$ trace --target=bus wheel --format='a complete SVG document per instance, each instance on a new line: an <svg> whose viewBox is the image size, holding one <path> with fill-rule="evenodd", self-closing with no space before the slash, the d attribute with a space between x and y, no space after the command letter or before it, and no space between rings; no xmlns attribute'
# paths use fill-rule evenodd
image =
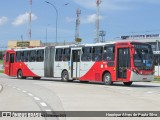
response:
<svg viewBox="0 0 160 120"><path fill-rule="evenodd" d="M27 78L23 76L22 70L18 70L17 77L19 79L24 79Z"/></svg>
<svg viewBox="0 0 160 120"><path fill-rule="evenodd" d="M110 73L106 72L103 76L103 81L105 85L112 85L113 84Z"/></svg>
<svg viewBox="0 0 160 120"><path fill-rule="evenodd" d="M62 72L61 77L62 81L69 81L69 76L67 71L66 70Z"/></svg>
<svg viewBox="0 0 160 120"><path fill-rule="evenodd" d="M123 82L124 85L129 86L133 83L131 82Z"/></svg>

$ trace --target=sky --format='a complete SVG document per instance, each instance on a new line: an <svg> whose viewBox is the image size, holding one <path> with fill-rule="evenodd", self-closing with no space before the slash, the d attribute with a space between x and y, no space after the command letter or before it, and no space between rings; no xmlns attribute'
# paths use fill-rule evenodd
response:
<svg viewBox="0 0 160 120"><path fill-rule="evenodd" d="M160 34L160 0L102 0L100 7L100 30L106 31L105 39L108 40L118 39L119 37L124 35L143 34ZM57 28L58 42L73 42L75 37L76 21L76 11L78 8L81 10L80 19L79 33L79 37L82 38L82 43L93 43L95 36L95 32L96 0L46 0L51 3L57 8L58 12L58 21ZM1 0L0 3L0 48L6 47L9 40L29 40L29 16L28 14L30 9L29 4L29 0ZM45 3L45 0L37 0L32 0L32 40L40 40L45 43L46 42L56 42L56 12L54 8L49 4ZM46 30L47 32L47 40L46 37Z"/></svg>

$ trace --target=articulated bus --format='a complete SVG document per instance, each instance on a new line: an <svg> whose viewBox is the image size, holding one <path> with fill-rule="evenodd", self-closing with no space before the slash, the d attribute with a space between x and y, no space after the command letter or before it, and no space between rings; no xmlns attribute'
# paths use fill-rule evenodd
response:
<svg viewBox="0 0 160 120"><path fill-rule="evenodd" d="M18 79L24 79L27 77L33 77L33 79L39 79L42 77L60 78L64 81L74 81L72 80L87 81L102 82L105 84L111 85L114 82L122 82L126 85L130 85L134 82L151 82L154 78L154 58L152 50L150 45L145 43L126 41L124 42L100 43L93 44L77 45L59 46L30 48L13 50L7 50L5 53L5 74L12 76L17 76Z"/></svg>

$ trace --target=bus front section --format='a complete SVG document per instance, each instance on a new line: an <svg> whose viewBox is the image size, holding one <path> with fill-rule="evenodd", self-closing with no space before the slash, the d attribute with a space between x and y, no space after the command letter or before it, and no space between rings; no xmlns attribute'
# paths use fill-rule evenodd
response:
<svg viewBox="0 0 160 120"><path fill-rule="evenodd" d="M149 82L154 80L154 58L152 50L151 45L143 43L131 43L131 51L132 55L131 60L132 58L131 62L132 66L130 78L130 82Z"/></svg>

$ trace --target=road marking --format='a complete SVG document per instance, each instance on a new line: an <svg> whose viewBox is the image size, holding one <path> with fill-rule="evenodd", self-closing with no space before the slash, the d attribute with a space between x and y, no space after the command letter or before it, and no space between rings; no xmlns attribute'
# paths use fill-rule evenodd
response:
<svg viewBox="0 0 160 120"><path fill-rule="evenodd" d="M47 111L52 111L50 109L46 109L48 110L44 110Z"/></svg>
<svg viewBox="0 0 160 120"><path fill-rule="evenodd" d="M26 93L26 91L24 89L22 92Z"/></svg>
<svg viewBox="0 0 160 120"><path fill-rule="evenodd" d="M33 94L29 93L28 94L29 96L33 96Z"/></svg>
<svg viewBox="0 0 160 120"><path fill-rule="evenodd" d="M120 90L124 88L117 87L116 89Z"/></svg>
<svg viewBox="0 0 160 120"><path fill-rule="evenodd" d="M43 102L39 103L43 106L47 106L47 104Z"/></svg>
<svg viewBox="0 0 160 120"><path fill-rule="evenodd" d="M40 100L40 98L36 97L33 98L36 100Z"/></svg>
<svg viewBox="0 0 160 120"><path fill-rule="evenodd" d="M40 102L41 106L46 107L48 105L46 103L42 102L41 103ZM11 87L20 91L22 89L18 88L14 87L16 86ZM40 98L36 97L32 97L36 100L40 100ZM33 96L33 94L29 93L27 93L29 96ZM21 91L25 93L28 91L23 90ZM52 111L50 109L46 109L48 110L44 110L47 111ZM12 85L7 85L10 86Z"/></svg>
<svg viewBox="0 0 160 120"><path fill-rule="evenodd" d="M150 94L154 93L151 91L146 92L149 94Z"/></svg>
<svg viewBox="0 0 160 120"><path fill-rule="evenodd" d="M22 90L19 88L17 88L17 90Z"/></svg>
<svg viewBox="0 0 160 120"><path fill-rule="evenodd" d="M128 88L128 89L125 90L132 90Z"/></svg>

